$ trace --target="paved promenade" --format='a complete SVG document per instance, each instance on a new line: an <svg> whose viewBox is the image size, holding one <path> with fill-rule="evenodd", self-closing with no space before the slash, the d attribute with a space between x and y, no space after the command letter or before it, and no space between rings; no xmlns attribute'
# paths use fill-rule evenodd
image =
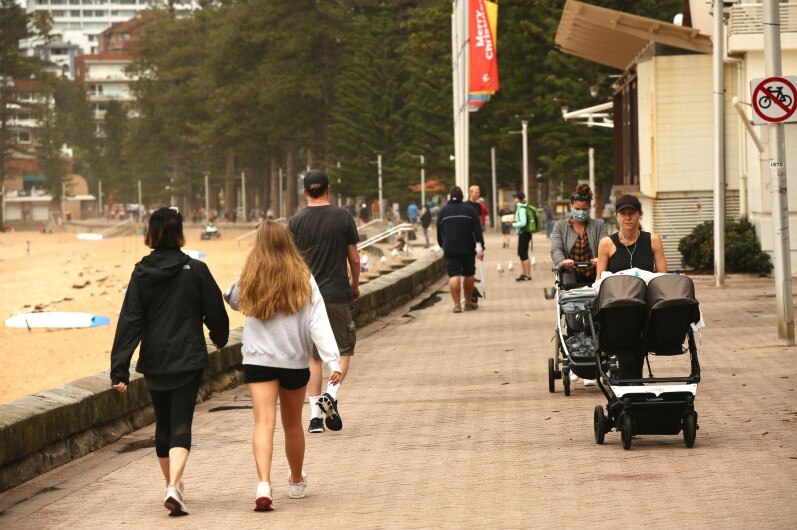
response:
<svg viewBox="0 0 797 530"><path fill-rule="evenodd" d="M307 436L308 498L288 500L282 430L277 429L273 475L275 512L252 512L256 476L250 445L252 418L245 386L224 393L197 407L193 451L186 471L188 518L170 519L162 505L163 484L152 447L153 427L148 427L90 455L0 495L0 528L440 528L795 528L797 516L797 349L777 346L773 280L730 275L726 289L714 289L710 276L695 279L707 325L699 347L704 377L696 401L700 427L694 449L685 449L681 437L637 437L631 451L621 450L619 433L608 433L604 447L593 443L592 409L605 401L597 388L574 384L572 397L548 393L546 363L553 349L554 306L541 292L552 283L547 243L536 235L534 282L515 283L518 272L498 274L494 264L514 259L512 249L502 250L497 235L487 239L488 297L477 312L454 314L447 292L439 303L408 314L399 310L365 329L340 397L344 431ZM685 359L677 358L666 370L687 369Z"/></svg>

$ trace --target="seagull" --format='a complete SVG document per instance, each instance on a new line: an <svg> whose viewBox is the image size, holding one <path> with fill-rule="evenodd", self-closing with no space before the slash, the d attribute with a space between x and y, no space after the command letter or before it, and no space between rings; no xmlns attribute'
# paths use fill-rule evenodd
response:
<svg viewBox="0 0 797 530"><path fill-rule="evenodd" d="M507 266L507 270L510 272L512 272L514 269L514 265L512 260L510 260Z"/></svg>
<svg viewBox="0 0 797 530"><path fill-rule="evenodd" d="M393 249L391 252L391 256L394 257L398 257L399 255L399 253L397 249Z"/></svg>
<svg viewBox="0 0 797 530"><path fill-rule="evenodd" d="M380 261L382 263L387 263L388 260L386 256L381 256Z"/></svg>
<svg viewBox="0 0 797 530"><path fill-rule="evenodd" d="M500 262L497 265L497 272L500 274L504 273L504 270Z"/></svg>

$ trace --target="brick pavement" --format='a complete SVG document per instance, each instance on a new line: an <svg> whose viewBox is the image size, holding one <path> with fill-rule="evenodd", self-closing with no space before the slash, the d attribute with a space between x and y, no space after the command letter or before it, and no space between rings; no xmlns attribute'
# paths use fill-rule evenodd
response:
<svg viewBox="0 0 797 530"><path fill-rule="evenodd" d="M495 261L505 264L512 256L493 235L488 241L488 297L480 311L453 315L447 293L441 302L405 317L399 310L366 329L341 396L344 431L307 436L308 498L287 500L287 466L282 453L282 433L277 429L273 476L276 510L267 514L251 512L256 475L250 450L251 412L245 387L220 394L198 408L195 423L195 446L186 471L188 518L168 519L161 504L163 487L151 443L154 428L149 427L0 496L0 528L254 528L263 526L337 528L462 528L489 525L501 528L548 528L556 526L634 528L793 528L797 523L797 350L776 345L773 280L730 275L727 289L711 288L711 277L695 278L707 325L700 350L704 378L696 399L701 428L694 449L685 449L681 437L638 437L631 451L622 451L618 433L607 434L606 446L594 445L591 410L604 401L598 390L575 384L572 397L547 392L546 360L552 352L553 302L543 300L542 287L551 284L546 243L537 236L535 281L517 285L511 274L497 275ZM680 358L670 361L667 371L687 367Z"/></svg>

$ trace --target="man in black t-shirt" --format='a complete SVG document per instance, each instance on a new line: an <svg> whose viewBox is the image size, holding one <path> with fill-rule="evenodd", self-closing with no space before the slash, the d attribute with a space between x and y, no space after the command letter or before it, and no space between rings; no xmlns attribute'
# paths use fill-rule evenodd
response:
<svg viewBox="0 0 797 530"><path fill-rule="evenodd" d="M360 260L357 245L359 238L354 219L347 210L330 204L329 199L330 186L327 175L320 170L310 170L304 176L304 191L309 206L294 214L289 221L289 228L300 251L305 258L319 287L341 356L341 383L345 379L356 342L356 332L351 311L351 303L359 297ZM321 394L321 359L315 351L310 363L311 375L308 388L311 416L309 432L318 433L325 431L322 416L326 415L326 425L330 430L341 431L342 421L339 414L337 396L341 384L328 384L326 393Z"/></svg>

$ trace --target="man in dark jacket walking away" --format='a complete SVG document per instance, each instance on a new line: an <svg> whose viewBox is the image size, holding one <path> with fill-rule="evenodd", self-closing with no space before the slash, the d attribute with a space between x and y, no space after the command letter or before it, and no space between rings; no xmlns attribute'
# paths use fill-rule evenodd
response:
<svg viewBox="0 0 797 530"><path fill-rule="evenodd" d="M454 313L462 312L461 302L461 290L463 286L460 277L464 277L464 310L469 311L478 309L478 304L472 302L476 267L475 258L483 259L484 241L480 221L476 211L473 207L463 202L463 191L459 186L453 186L450 191L448 204L439 211L437 223L437 232L438 244L443 248L449 280L450 291L454 302ZM481 246L477 255L477 244Z"/></svg>
<svg viewBox="0 0 797 530"><path fill-rule="evenodd" d="M121 392L128 391L130 360L137 346L141 343L136 370L145 376L156 419L155 448L167 485L164 502L171 515L184 515L188 513L182 498L183 488L181 479L190 450L192 418L203 371L209 365L208 352L203 330L203 323L209 328L211 341L219 348L228 342L229 321L219 288L206 265L202 262L191 258L180 250L184 242L182 216L173 208L160 208L150 216L145 242L153 251L136 264L129 283L119 318L111 354L111 381L113 388Z"/></svg>

